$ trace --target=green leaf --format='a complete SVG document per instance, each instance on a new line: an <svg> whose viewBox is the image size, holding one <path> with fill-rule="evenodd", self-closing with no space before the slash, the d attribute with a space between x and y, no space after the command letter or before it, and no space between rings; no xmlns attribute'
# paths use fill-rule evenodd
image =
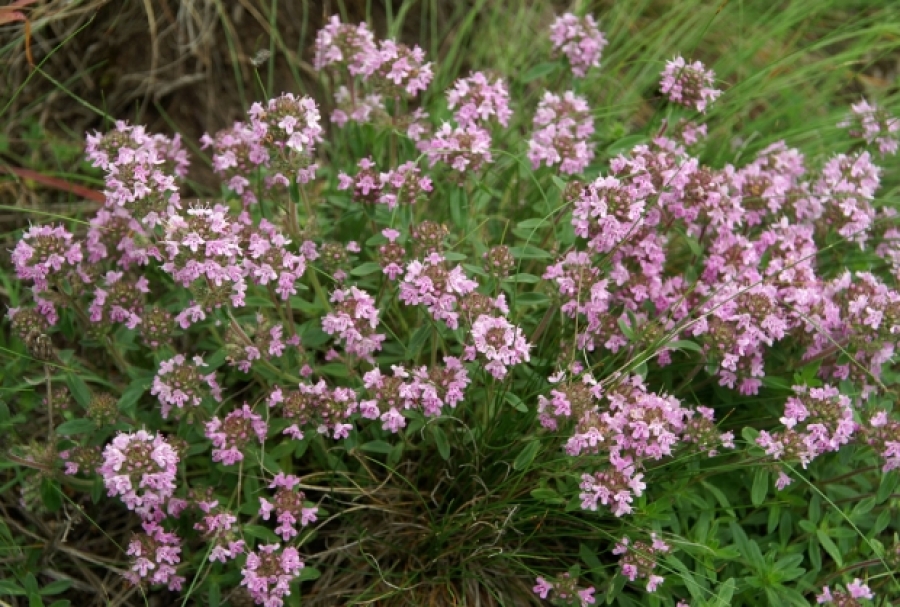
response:
<svg viewBox="0 0 900 607"><path fill-rule="evenodd" d="M523 83L528 83L553 73L559 66L559 62L548 62L540 63L531 67L521 76L520 81Z"/></svg>
<svg viewBox="0 0 900 607"><path fill-rule="evenodd" d="M360 277L369 275L383 270L380 264L376 262L366 262L352 269L350 272L351 275Z"/></svg>
<svg viewBox="0 0 900 607"><path fill-rule="evenodd" d="M504 395L504 399L514 408L518 411L525 413L528 413L528 408L518 396L511 392L507 391Z"/></svg>
<svg viewBox="0 0 900 607"><path fill-rule="evenodd" d="M713 605L724 607L731 605L732 599L736 586L734 578L730 578L719 586Z"/></svg>
<svg viewBox="0 0 900 607"><path fill-rule="evenodd" d="M762 467L758 467L755 472L751 492L751 501L754 506L758 506L764 502L768 491L769 481L769 474L768 470Z"/></svg>
<svg viewBox="0 0 900 607"><path fill-rule="evenodd" d="M893 493L900 479L900 473L896 470L892 470L882 475L879 487L876 493L876 503L880 504L887 500Z"/></svg>
<svg viewBox="0 0 900 607"><path fill-rule="evenodd" d="M515 259L551 259L554 257L549 252L532 245L523 245L525 246L510 247L510 252Z"/></svg>
<svg viewBox="0 0 900 607"><path fill-rule="evenodd" d="M814 571L820 571L822 568L822 562L820 546L818 540L814 535L809 538L808 553L809 559Z"/></svg>
<svg viewBox="0 0 900 607"><path fill-rule="evenodd" d="M865 498L855 505L849 516L852 519L856 519L861 518L868 514L873 509L876 504L876 499L873 495L869 497Z"/></svg>
<svg viewBox="0 0 900 607"><path fill-rule="evenodd" d="M586 544L580 542L579 549L579 558L588 566L590 571L602 571L603 565L592 550L590 550Z"/></svg>
<svg viewBox="0 0 900 607"><path fill-rule="evenodd" d="M536 499L544 501L545 500L559 499L559 494L555 490L547 488L539 488L531 491L530 495Z"/></svg>
<svg viewBox="0 0 900 607"><path fill-rule="evenodd" d="M61 490L57 481L49 478L44 478L41 482L41 498L44 505L50 512L56 512L61 508L62 504Z"/></svg>
<svg viewBox="0 0 900 607"><path fill-rule="evenodd" d="M279 537L271 530L265 526L253 524L243 525L243 530L244 534L259 540L264 540L270 543L277 543L280 541Z"/></svg>
<svg viewBox="0 0 900 607"><path fill-rule="evenodd" d="M404 442L399 442L395 445L394 445L391 451L388 455L387 462L388 467L396 467L400 461L403 453L404 447Z"/></svg>
<svg viewBox="0 0 900 607"><path fill-rule="evenodd" d="M627 338L631 341L634 341L635 336L633 328L629 326L623 318L619 318L617 322L620 329L625 336Z"/></svg>
<svg viewBox="0 0 900 607"><path fill-rule="evenodd" d="M821 519L821 497L818 495L813 495L810 499L809 505L808 516L809 520L818 525Z"/></svg>
<svg viewBox="0 0 900 607"><path fill-rule="evenodd" d="M537 217L539 218L531 218L520 222L516 225L519 229L528 230L534 230L549 227L552 225L548 218Z"/></svg>
<svg viewBox="0 0 900 607"><path fill-rule="evenodd" d="M741 430L741 434L744 440L750 445L756 445L756 440L759 436L759 432L757 429L749 427L745 427Z"/></svg>
<svg viewBox="0 0 900 607"><path fill-rule="evenodd" d="M23 596L27 593L23 588L16 583L10 580L0 580L0 595L5 596Z"/></svg>
<svg viewBox="0 0 900 607"><path fill-rule="evenodd" d="M336 363L327 363L316 367L316 372L323 375L327 375L332 377L345 378L349 377L349 371L346 364L334 362Z"/></svg>
<svg viewBox="0 0 900 607"><path fill-rule="evenodd" d="M415 359L421 351L432 332L432 327L427 323L418 327L412 335L407 345L406 352L406 358L410 360Z"/></svg>
<svg viewBox="0 0 900 607"><path fill-rule="evenodd" d="M792 387L792 383L782 378L774 376L766 376L760 379L764 386L768 388L778 389L787 391L791 391Z"/></svg>
<svg viewBox="0 0 900 607"><path fill-rule="evenodd" d="M446 260L451 261L463 261L467 259L466 255L462 253L451 251L444 251L442 254Z"/></svg>
<svg viewBox="0 0 900 607"><path fill-rule="evenodd" d="M665 348L676 350L683 350L694 351L700 353L704 352L702 347L695 342L688 340L676 340L665 344Z"/></svg>
<svg viewBox="0 0 900 607"><path fill-rule="evenodd" d="M85 382L78 376L73 373L67 373L65 376L66 383L75 401L84 408L88 408L91 400L91 391Z"/></svg>
<svg viewBox="0 0 900 607"><path fill-rule="evenodd" d="M72 581L68 579L61 579L52 582L43 587L40 592L43 595L52 595L61 593L68 589L72 585Z"/></svg>
<svg viewBox="0 0 900 607"><path fill-rule="evenodd" d="M133 380L123 392L118 401L117 408L124 413L135 418L137 411L137 404L150 386L151 380L147 378L139 378Z"/></svg>
<svg viewBox="0 0 900 607"><path fill-rule="evenodd" d="M445 432L438 425L432 425L431 430L434 436L437 448L440 455L445 461L449 460L451 452L449 443Z"/></svg>
<svg viewBox="0 0 900 607"><path fill-rule="evenodd" d="M876 520L874 525L870 533L874 536L882 532L890 524L892 517L891 510L887 509L883 509L880 513Z"/></svg>
<svg viewBox="0 0 900 607"><path fill-rule="evenodd" d="M564 192L568 184L562 179L556 175L552 175L551 180L561 192Z"/></svg>
<svg viewBox="0 0 900 607"><path fill-rule="evenodd" d="M767 524L767 534L770 534L777 530L780 518L781 512L781 507L776 504L769 509Z"/></svg>
<svg viewBox="0 0 900 607"><path fill-rule="evenodd" d="M535 305L533 306L549 303L549 298L545 293L530 292L526 293L520 293L515 296L515 301L516 305Z"/></svg>
<svg viewBox="0 0 900 607"><path fill-rule="evenodd" d="M635 146L647 141L647 137L644 135L631 135L618 140L609 145L607 149L607 154L610 156L615 156L632 150Z"/></svg>
<svg viewBox="0 0 900 607"><path fill-rule="evenodd" d="M525 446L516 458L513 464L513 468L516 470L521 470L527 468L531 464L540 448L540 442L534 439Z"/></svg>
<svg viewBox="0 0 900 607"><path fill-rule="evenodd" d="M503 282L516 283L535 284L541 281L541 278L535 275L527 273L519 273L505 278Z"/></svg>
<svg viewBox="0 0 900 607"><path fill-rule="evenodd" d="M736 516L734 511L724 493L717 487L705 481L700 482L716 499L720 506L726 510L732 517Z"/></svg>
<svg viewBox="0 0 900 607"><path fill-rule="evenodd" d="M830 537L821 529L817 531L816 536L821 545L839 567L843 567L843 562L841 552L840 550Z"/></svg>
<svg viewBox="0 0 900 607"><path fill-rule="evenodd" d="M306 566L301 569L298 577L296 578L300 581L310 581L318 579L321 575L321 572L315 567Z"/></svg>
<svg viewBox="0 0 900 607"><path fill-rule="evenodd" d="M209 588L206 600L208 607L218 607L221 603L221 587L217 582L213 581L209 583Z"/></svg>
<svg viewBox="0 0 900 607"><path fill-rule="evenodd" d="M817 526L812 522L805 519L798 522L798 527L807 533L814 534L817 530Z"/></svg>
<svg viewBox="0 0 900 607"><path fill-rule="evenodd" d="M372 440L360 446L361 450L374 453L386 454L392 452L393 446L386 441L378 440Z"/></svg>
<svg viewBox="0 0 900 607"><path fill-rule="evenodd" d="M96 425L92 420L83 418L66 421L57 427L57 433L64 436L70 436L92 432L96 429Z"/></svg>

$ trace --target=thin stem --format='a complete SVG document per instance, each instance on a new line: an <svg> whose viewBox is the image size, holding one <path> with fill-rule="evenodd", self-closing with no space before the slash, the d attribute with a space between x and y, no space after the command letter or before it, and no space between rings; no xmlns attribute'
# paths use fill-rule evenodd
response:
<svg viewBox="0 0 900 607"><path fill-rule="evenodd" d="M52 391L52 383L50 366L45 364L44 367L46 387L49 431L48 432L48 441L51 446L55 446L55 440L54 407Z"/></svg>

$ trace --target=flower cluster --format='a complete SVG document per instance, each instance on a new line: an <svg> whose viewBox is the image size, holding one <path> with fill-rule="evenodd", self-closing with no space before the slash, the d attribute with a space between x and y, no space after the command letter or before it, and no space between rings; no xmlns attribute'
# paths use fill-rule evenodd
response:
<svg viewBox="0 0 900 607"><path fill-rule="evenodd" d="M445 258L437 252L430 254L421 261L415 260L408 264L403 280L400 285L400 300L407 305L425 305L434 320L443 320L452 330L458 327L459 313L455 311L459 297L465 296L473 292L478 286L477 282L466 278L463 268L459 265L448 270Z"/></svg>
<svg viewBox="0 0 900 607"><path fill-rule="evenodd" d="M258 169L267 169L264 184L266 188L285 187L294 182L305 184L312 179L317 168L314 159L315 145L321 138L320 116L315 102L310 97L299 97L286 93L264 103L255 103L248 112L249 120L245 122L235 122L232 127L219 132L213 137L206 133L201 139L202 148L213 148L213 170L223 178L230 189L241 197L246 205L257 203L257 198L249 178Z"/></svg>
<svg viewBox="0 0 900 607"><path fill-rule="evenodd" d="M375 71L374 85L386 98L397 98L405 94L410 97L415 97L418 93L426 90L433 77L432 64L425 61L425 52L417 46L412 48L392 40L383 40L380 44L378 56L379 64Z"/></svg>
<svg viewBox="0 0 900 607"><path fill-rule="evenodd" d="M615 547L612 554L621 555L619 564L622 575L633 582L639 579L647 579L647 592L654 592L664 581L663 577L653 573L657 565L657 555L669 552L672 548L653 533L651 537L651 544L637 540L633 542L626 535Z"/></svg>
<svg viewBox="0 0 900 607"><path fill-rule="evenodd" d="M48 226L33 226L23 234L12 253L12 260L18 279L33 283L32 290L37 294L49 289L51 280L61 279L64 269L76 269L84 258L81 243L73 240L74 236L62 226Z"/></svg>
<svg viewBox="0 0 900 607"><path fill-rule="evenodd" d="M123 272L111 271L105 275L105 289L97 285L94 290L94 298L88 310L90 320L95 323L106 323L110 325L114 323L122 323L129 329L134 329L143 322L141 316L144 310L144 304L142 295L150 292L148 279L144 276L135 278L130 276L126 278Z"/></svg>
<svg viewBox="0 0 900 607"><path fill-rule="evenodd" d="M869 421L868 427L864 425L861 429L866 442L875 449L883 461L882 471L886 473L892 470L900 468L900 422L890 419L887 412L883 410L874 414Z"/></svg>
<svg viewBox="0 0 900 607"><path fill-rule="evenodd" d="M371 361L373 353L381 349L381 345L386 337L382 334L375 333L378 323L378 311L373 297L355 286L345 289L335 289L330 299L335 305L334 310L326 315L322 320L322 329L329 335L337 335L342 342L347 353Z"/></svg>
<svg viewBox="0 0 900 607"><path fill-rule="evenodd" d="M273 323L260 313L256 313L255 318L255 326L248 321L242 323L232 322L225 333L225 340L226 362L247 374L256 360L269 360L281 357L289 345L298 347L300 339L297 335L284 339L284 325Z"/></svg>
<svg viewBox="0 0 900 607"><path fill-rule="evenodd" d="M338 176L338 190L353 190L355 200L359 202L385 204L390 211L402 204L412 204L425 199L433 188L431 178L423 175L417 165L411 161L400 165L397 169L382 173L376 171L374 162L369 158L362 158L358 164L360 169L353 178L342 171Z"/></svg>
<svg viewBox="0 0 900 607"><path fill-rule="evenodd" d="M805 469L813 459L826 452L836 451L843 445L849 442L856 430L850 398L841 394L836 387L808 388L801 386L794 386L797 396L788 398L781 421L786 426L783 432L773 433L763 430L755 442L765 449L767 454L779 460L798 460Z"/></svg>
<svg viewBox="0 0 900 607"><path fill-rule="evenodd" d="M429 86L434 74L432 64L425 61L425 53L419 46L411 47L390 39L378 41L365 23L356 26L342 23L336 15L317 34L314 51L314 66L316 70L329 70L338 80L347 78L347 84L336 87L335 94L336 108L330 119L336 124L343 127L350 120L360 123L378 121L391 122L393 128L406 119L411 139L418 139L423 112L417 112L402 118L398 110L392 118L385 110L385 100L397 103L402 99L415 97ZM361 90L360 84L368 85L369 91Z"/></svg>
<svg viewBox="0 0 900 607"><path fill-rule="evenodd" d="M252 551L247 554L245 566L241 572L243 576L240 586L245 586L256 603L268 607L282 607L284 603L283 598L290 595L290 584L299 574L304 565L296 548L291 546L281 548L280 544L265 544L257 547L256 551Z"/></svg>
<svg viewBox="0 0 900 607"><path fill-rule="evenodd" d="M715 77L713 70L707 70L699 60L689 64L679 55L674 60L666 61L666 66L661 75L660 90L673 102L693 109L704 114L707 107L721 95L721 91L713 88Z"/></svg>
<svg viewBox="0 0 900 607"><path fill-rule="evenodd" d="M374 35L364 22L356 26L342 23L336 14L318 31L315 43L314 66L316 70L322 70L326 68L336 69L341 68L346 69L351 75L364 77L371 76L377 68L379 59Z"/></svg>
<svg viewBox="0 0 900 607"><path fill-rule="evenodd" d="M553 44L554 51L560 51L566 55L573 73L579 77L585 77L590 67L599 67L602 49L607 45L607 41L593 17L589 15L580 18L571 13L567 13L557 17L550 29L550 39Z"/></svg>
<svg viewBox="0 0 900 607"><path fill-rule="evenodd" d="M303 275L306 268L306 258L301 254L292 253L288 248L291 242L275 225L263 218L250 234L249 239L244 248L243 268L247 276L256 284L265 286L271 284L275 285L275 292L284 300L297 293L296 284Z"/></svg>
<svg viewBox="0 0 900 607"><path fill-rule="evenodd" d="M841 122L838 126L849 127L851 136L863 138L868 145L876 144L882 156L897 154L900 137L897 133L900 129L900 121L890 113L865 99L861 99L859 102L851 105L852 115L846 120Z"/></svg>
<svg viewBox="0 0 900 607"><path fill-rule="evenodd" d="M169 589L173 591L181 590L185 577L177 575L177 566L181 560L181 539L174 533L165 531L158 523L151 520L145 520L143 524L144 532L134 534L126 550L126 554L131 557L132 563L129 571L123 576L133 584L138 585L144 582L151 584L166 584Z"/></svg>
<svg viewBox="0 0 900 607"><path fill-rule="evenodd" d="M260 514L264 520L268 520L274 511L279 527L275 530L285 542L298 535L297 525L304 527L317 520L316 515L318 508L314 506L308 506L305 501L305 494L301 491L297 491L293 488L301 482L298 477L282 473L278 473L268 488L277 490L271 502L260 496Z"/></svg>
<svg viewBox="0 0 900 607"><path fill-rule="evenodd" d="M167 500L174 494L176 471L179 460L179 456L163 436L150 433L145 430L139 430L134 433L120 433L105 448L103 454L103 462L99 469L109 496L119 496L129 509L148 519L159 513Z"/></svg>
<svg viewBox="0 0 900 607"><path fill-rule="evenodd" d="M267 399L270 407L281 406L281 416L293 423L282 432L298 440L304 439L303 427L313 426L319 434L332 434L334 439L346 438L354 425L345 422L356 408L356 395L352 389L341 387L330 389L323 379L316 384L300 383L296 391L285 392L277 386Z"/></svg>
<svg viewBox="0 0 900 607"><path fill-rule="evenodd" d="M207 540L213 545L209 555L209 562L217 561L224 563L235 558L246 551L246 543L237 536L237 516L221 507L218 500L197 500L197 506L204 514L203 518L194 525L194 529L201 532Z"/></svg>
<svg viewBox="0 0 900 607"><path fill-rule="evenodd" d="M472 124L486 123L490 120L495 120L504 127L508 126L512 111L509 106L509 95L506 87L502 79L497 79L492 83L483 72L474 72L469 77L458 79L447 93L448 107L454 111L454 119L462 128Z"/></svg>
<svg viewBox="0 0 900 607"><path fill-rule="evenodd" d="M567 380L562 373L550 378L558 387L551 391L551 397L539 396L539 419L543 427L556 431L570 420L575 420L575 428L565 447L568 454L573 456L604 451L608 453L609 467L590 474L582 474L580 498L584 509L597 510L599 505L608 506L617 517L632 513L634 498L642 496L645 486L642 470L645 460L657 460L671 455L680 442L703 444L707 451L719 445L733 448L733 435L728 433L720 435L711 428L711 412L700 413L709 420L704 424L689 423L695 412L682 406L676 398L650 393L639 376L625 377L616 385L604 391L599 383L587 373L578 380Z"/></svg>
<svg viewBox="0 0 900 607"><path fill-rule="evenodd" d="M188 164L187 152L182 147L180 139L177 135L172 139L160 134L151 135L141 126L132 126L123 121L116 121L114 130L102 135L98 133L87 137L86 153L91 164L105 171L106 205L111 208L125 207L130 215L149 228L162 223L167 215L180 207L180 201L178 181L186 175Z"/></svg>
<svg viewBox="0 0 900 607"><path fill-rule="evenodd" d="M837 607L859 607L867 603L863 603L858 599L874 599L875 596L868 586L862 582L859 578L855 578L853 581L846 585L846 590L841 590L837 589L832 591L829 586L823 587L821 594L816 597L817 604L830 605Z"/></svg>
<svg viewBox="0 0 900 607"><path fill-rule="evenodd" d="M183 329L192 323L205 318L205 311L229 303L235 307L243 307L247 287L242 262L243 251L234 221L230 218L228 209L221 204L212 208L194 207L188 210L185 215L175 214L167 220L164 240L166 260L160 267L172 276L174 281L184 287L191 288L196 297L195 303L187 308L177 317Z"/></svg>
<svg viewBox="0 0 900 607"><path fill-rule="evenodd" d="M558 164L561 173L572 174L582 172L594 158L594 146L589 140L594 131L594 124L587 101L570 90L560 96L547 91L539 103L533 122L535 131L528 143L528 157L535 170L542 164L552 167Z"/></svg>
<svg viewBox="0 0 900 607"><path fill-rule="evenodd" d="M381 421L383 429L396 433L406 425L406 420L401 411L409 409L420 410L427 416L439 416L445 406L452 408L463 400L463 394L470 381L467 371L459 359L452 357L444 357L444 368L435 366L430 369L424 366L409 371L402 366L392 366L392 375L385 375L377 368L366 373L363 378L364 387L370 398L359 400L358 411L362 418Z"/></svg>
<svg viewBox="0 0 900 607"><path fill-rule="evenodd" d="M537 577L533 592L542 599L553 600L556 604L574 607L585 607L596 603L595 593L596 589L592 586L585 588L579 588L577 578L566 572L549 581L542 577Z"/></svg>
<svg viewBox="0 0 900 607"><path fill-rule="evenodd" d="M158 372L153 381L150 393L158 398L162 406L161 414L166 419L174 406L181 410L187 405L199 406L203 399L208 395L218 402L222 400L221 389L216 380L214 372L201 376L200 369L206 365L201 356L195 356L189 363L184 355L179 354L160 363Z"/></svg>
<svg viewBox="0 0 900 607"><path fill-rule="evenodd" d="M440 129L436 131L432 139L419 142L419 148L428 155L431 167L440 162L445 163L458 172L462 173L479 171L484 165L492 162L491 145L491 137L489 132L474 122L470 122L465 126L452 127L449 123L444 123Z"/></svg>
<svg viewBox="0 0 900 607"><path fill-rule="evenodd" d="M527 341L521 329L509 322L506 318L482 314L472 324L471 334L474 345L467 348L466 359L475 359L475 353L481 354L488 362L484 368L499 380L507 376L508 367L530 361L529 351L531 346Z"/></svg>
<svg viewBox="0 0 900 607"><path fill-rule="evenodd" d="M264 442L267 431L267 425L260 415L253 413L249 406L245 403L241 409L234 410L225 417L224 421L215 416L205 425L205 435L214 445L212 460L216 462L220 462L227 466L232 465L243 460L245 456L241 450L251 439L254 434L260 442Z"/></svg>

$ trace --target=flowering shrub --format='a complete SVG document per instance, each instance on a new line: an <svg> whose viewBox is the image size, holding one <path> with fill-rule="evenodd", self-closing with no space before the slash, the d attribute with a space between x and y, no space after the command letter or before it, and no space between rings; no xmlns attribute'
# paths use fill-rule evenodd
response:
<svg viewBox="0 0 900 607"><path fill-rule="evenodd" d="M125 505L139 528L123 552L125 578L146 593L163 586L217 604L235 588L258 605L279 607L310 591L311 600L375 600L442 583L464 596L501 596L503 605L549 600L557 604L759 604L857 604L900 593L894 573L899 552L892 515L900 456L900 422L893 410L900 315L896 213L877 200L882 171L864 145L895 154L897 121L884 110L861 101L847 125L862 147L815 159L781 141L765 147L745 162L717 166L702 159L707 124L698 122L725 87L701 61L657 59L666 118L613 153L599 145L591 100L574 90L546 90L534 104L514 96L505 79L475 71L443 91L431 91L435 68L422 51L333 17L316 37L313 65L330 79L329 111L290 93L251 105L245 120L201 140L224 187L222 198L190 203L180 196L189 161L180 141L119 121L109 133L88 135L87 157L104 175L106 202L80 237L65 225L34 226L22 235L11 260L32 301L8 310L9 321L37 368L47 369L48 483L80 491L98 483ZM593 17L560 16L546 36L577 77L589 79L607 42ZM350 568L367 581L322 595L338 570ZM389 142L351 156L334 139L347 136ZM506 577L506 587L482 578ZM102 363L102 377L85 371Z"/></svg>

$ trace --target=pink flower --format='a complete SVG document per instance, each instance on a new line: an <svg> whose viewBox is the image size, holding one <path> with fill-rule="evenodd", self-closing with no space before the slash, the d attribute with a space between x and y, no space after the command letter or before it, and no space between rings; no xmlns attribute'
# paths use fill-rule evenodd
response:
<svg viewBox="0 0 900 607"><path fill-rule="evenodd" d="M589 107L585 99L575 95L572 91L568 91L561 97L547 91L539 104L533 121L535 130L528 143L529 147L528 156L533 168L537 169L542 163L550 167L560 164L560 173L571 174L582 172L594 158L594 146L589 140L594 131L594 126Z"/></svg>
<svg viewBox="0 0 900 607"><path fill-rule="evenodd" d="M504 127L508 126L508 122L512 112L509 107L509 94L503 81L498 79L491 83L483 72L474 72L467 78L458 79L447 93L449 109L455 110L454 117L458 124L462 127L494 119Z"/></svg>
<svg viewBox="0 0 900 607"><path fill-rule="evenodd" d="M714 81L714 71L706 70L703 64L699 61L689 64L680 56L671 61L667 61L666 66L662 73L660 87L662 92L667 95L670 101L696 110L705 114L706 106L721 95L721 91L712 88Z"/></svg>
<svg viewBox="0 0 900 607"><path fill-rule="evenodd" d="M463 126L453 127L448 123L444 123L431 140L419 142L418 148L428 155L430 166L435 166L439 161L446 163L453 169L461 173L478 171L487 163L491 163L493 159L491 152L491 137L489 132L472 121Z"/></svg>
<svg viewBox="0 0 900 607"><path fill-rule="evenodd" d="M187 405L199 406L205 396L210 396L219 403L222 399L221 389L216 381L214 372L206 375L201 375L200 369L206 365L201 356L195 356L189 364L184 355L178 354L174 358L160 362L159 370L153 381L150 391L151 395L157 396L162 406L161 411L163 418L167 418L173 406L177 407L179 411Z"/></svg>
<svg viewBox="0 0 900 607"><path fill-rule="evenodd" d="M567 57L573 73L579 77L585 77L588 69L592 67L599 67L601 52L607 44L605 37L598 29L596 21L589 15L580 18L571 13L567 13L558 17L551 27L550 36L555 51L561 51Z"/></svg>
<svg viewBox="0 0 900 607"><path fill-rule="evenodd" d="M331 301L335 303L334 311L326 315L322 321L323 331L330 335L336 335L342 341L347 352L366 360L372 360L372 354L380 349L386 335L376 333L375 330L378 325L378 311L373 297L353 285L347 289L337 289L332 293Z"/></svg>
<svg viewBox="0 0 900 607"><path fill-rule="evenodd" d="M243 576L241 585L246 587L254 601L267 607L282 607L284 603L283 598L290 595L290 584L299 574L304 565L296 548L292 547L285 547L279 552L280 544L269 544L259 546L256 551L248 553L245 566L241 572Z"/></svg>
<svg viewBox="0 0 900 607"><path fill-rule="evenodd" d="M865 99L861 99L859 102L851 105L852 116L837 125L841 127L850 127L851 136L863 138L868 145L877 144L881 155L896 155L900 142L897 134L900 129L900 121L890 113Z"/></svg>
<svg viewBox="0 0 900 607"><path fill-rule="evenodd" d="M253 413L249 406L245 403L242 408L229 413L222 422L218 417L214 417L205 425L205 435L214 445L212 456L213 462L220 462L227 466L232 465L243 460L244 456L241 450L250 440L251 434L255 434L260 443L264 442L267 431L267 425L260 415Z"/></svg>
<svg viewBox="0 0 900 607"><path fill-rule="evenodd" d="M449 270L443 256L438 253L432 253L421 261L415 260L407 265L406 273L400 285L400 300L407 305L425 305L434 320L443 320L452 330L458 327L459 314L455 310L459 297L473 292L477 286L476 282L467 278L461 266L457 266Z"/></svg>
<svg viewBox="0 0 900 607"><path fill-rule="evenodd" d="M33 282L33 292L39 293L49 289L49 280L58 279L66 266L73 270L83 259L81 244L73 239L73 235L61 226L33 226L25 232L10 256L19 279Z"/></svg>
<svg viewBox="0 0 900 607"><path fill-rule="evenodd" d="M473 323L471 333L476 351L483 355L488 362L486 368L496 379L503 379L507 373L508 367L530 361L529 351L531 346L527 341L521 328L511 324L506 318L482 315Z"/></svg>
<svg viewBox="0 0 900 607"><path fill-rule="evenodd" d="M104 461L98 470L102 476L109 496L119 496L129 509L148 519L161 510L166 501L173 495L175 488L176 469L179 461L178 454L161 435L154 435L142 429L134 433L117 435L105 448L103 454Z"/></svg>
<svg viewBox="0 0 900 607"><path fill-rule="evenodd" d="M176 567L180 561L181 548L180 544L181 540L175 533L166 532L159 524L151 520L145 520L142 525L145 532L133 535L126 552L132 559L131 570L124 574L125 578L133 584L138 585L144 582L151 584L166 584L171 591L179 591L185 581L184 577L176 575Z"/></svg>

